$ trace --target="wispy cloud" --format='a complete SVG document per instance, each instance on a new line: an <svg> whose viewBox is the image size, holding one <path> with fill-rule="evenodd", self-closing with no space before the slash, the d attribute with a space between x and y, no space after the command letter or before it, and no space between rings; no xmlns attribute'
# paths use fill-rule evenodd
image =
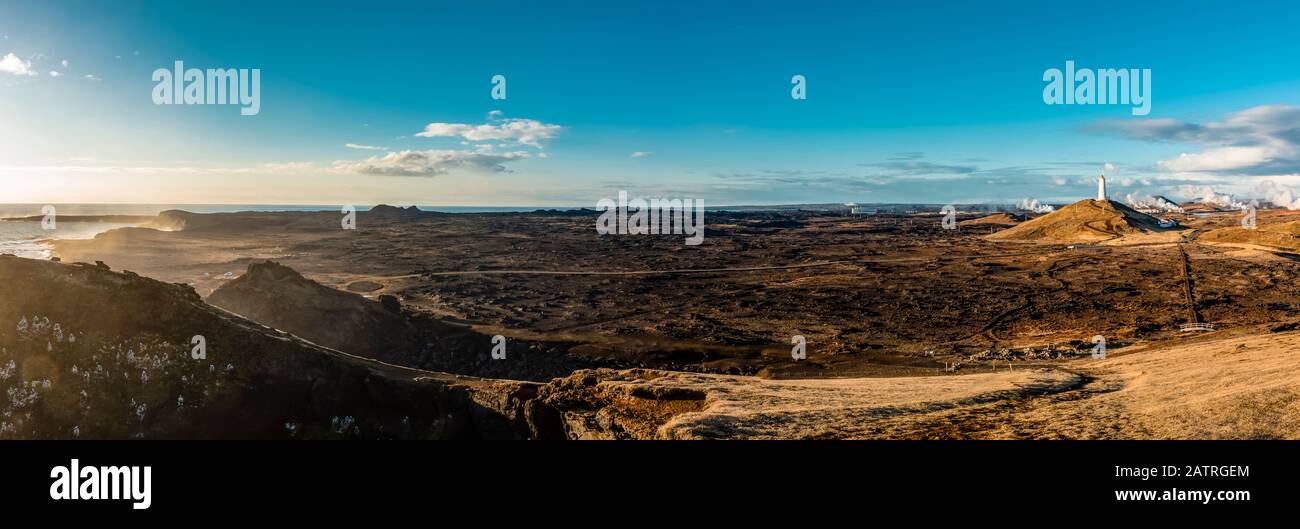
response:
<svg viewBox="0 0 1300 529"><path fill-rule="evenodd" d="M350 143L346 143L344 146L348 148L362 150L384 151L389 150L388 147L379 146L375 146L360 144Z"/></svg>
<svg viewBox="0 0 1300 529"><path fill-rule="evenodd" d="M874 163L864 163L859 165L873 170L874 176L893 178L909 177L916 178L935 177L950 178L954 175L969 175L977 172L979 168L974 166L941 164L912 159L903 161L889 161Z"/></svg>
<svg viewBox="0 0 1300 529"><path fill-rule="evenodd" d="M916 151L910 151L906 152L899 152L893 153L890 157L891 160L917 160L922 158L925 156L925 152Z"/></svg>
<svg viewBox="0 0 1300 529"><path fill-rule="evenodd" d="M333 166L333 171L361 174L391 176L421 176L426 177L442 175L456 169L485 172L506 172L505 163L529 158L530 154L524 151L504 152L452 150L406 150L374 156L360 161L336 161Z"/></svg>
<svg viewBox="0 0 1300 529"><path fill-rule="evenodd" d="M640 158L649 156L653 154L653 152L645 151L635 151L629 154L631 158Z"/></svg>
<svg viewBox="0 0 1300 529"><path fill-rule="evenodd" d="M445 123L437 122L427 124L424 129L415 135L422 137L458 137L470 142L491 141L505 141L540 148L560 133L564 128L554 124L549 124L533 119L500 119L500 111L493 111L489 116L486 124Z"/></svg>

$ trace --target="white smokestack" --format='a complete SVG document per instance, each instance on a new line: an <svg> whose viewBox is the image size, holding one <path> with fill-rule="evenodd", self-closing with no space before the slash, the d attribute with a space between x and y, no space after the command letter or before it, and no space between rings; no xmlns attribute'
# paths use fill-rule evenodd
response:
<svg viewBox="0 0 1300 529"><path fill-rule="evenodd" d="M1106 195L1105 179L1104 175L1099 175L1098 180L1098 192L1097 201L1103 201L1107 200Z"/></svg>

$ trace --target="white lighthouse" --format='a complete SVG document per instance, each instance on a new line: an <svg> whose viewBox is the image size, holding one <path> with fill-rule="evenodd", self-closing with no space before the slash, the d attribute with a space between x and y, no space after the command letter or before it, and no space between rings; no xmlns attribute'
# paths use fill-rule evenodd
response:
<svg viewBox="0 0 1300 529"><path fill-rule="evenodd" d="M1105 181L1104 175L1099 175L1098 180L1098 190L1097 201L1103 201L1107 200Z"/></svg>

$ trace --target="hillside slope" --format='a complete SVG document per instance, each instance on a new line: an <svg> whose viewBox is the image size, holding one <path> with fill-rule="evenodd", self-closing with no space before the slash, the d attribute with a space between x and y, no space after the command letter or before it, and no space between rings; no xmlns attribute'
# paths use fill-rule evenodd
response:
<svg viewBox="0 0 1300 529"><path fill-rule="evenodd" d="M1178 227L1167 229L1159 227L1159 219L1136 211L1125 205L1109 200L1101 201L1088 199L1080 201L1043 216L987 236L991 240L1062 243L1092 243L1117 240L1128 237L1156 234L1173 234L1176 241Z"/></svg>
<svg viewBox="0 0 1300 529"><path fill-rule="evenodd" d="M247 272L221 286L206 299L208 303L260 323L330 348L392 364L427 370L484 377L543 382L583 367L591 367L591 362L567 354L568 344L511 339L506 344L508 361L493 360L490 353L493 347L492 336L474 330L468 326L450 324L424 312L404 310L395 296L381 296L379 301L368 299L358 294L333 289L306 278L293 269L271 261L250 264Z"/></svg>
<svg viewBox="0 0 1300 529"><path fill-rule="evenodd" d="M469 378L404 368L367 360L309 343L205 304L192 289L85 264L62 264L0 255L0 432L0 438L516 438L544 435L525 420L524 403L536 393L537 384ZM193 340L202 336L206 359L193 359Z"/></svg>
<svg viewBox="0 0 1300 529"><path fill-rule="evenodd" d="M962 221L957 224L963 226L985 226L989 225L1000 226L1014 226L1026 220L1027 216L1023 214L1015 213L1000 212L981 217Z"/></svg>
<svg viewBox="0 0 1300 529"><path fill-rule="evenodd" d="M805 380L767 380L750 377L648 371L581 371L543 387L538 398L558 410L570 438L582 439L1300 439L1300 379L1295 372L1294 352L1300 345L1300 332L1272 333L1261 329L1238 335L1214 335L1116 352L1104 360L1080 359L1058 368L1005 370L953 376Z"/></svg>
<svg viewBox="0 0 1300 529"><path fill-rule="evenodd" d="M287 330L320 345L391 363L408 363L400 361L413 353L411 349L415 341L415 331L402 316L395 299L387 306L357 294L336 290L307 279L292 269L271 261L249 265L246 272L235 279L227 282L207 297L208 303L277 329Z"/></svg>
<svg viewBox="0 0 1300 529"><path fill-rule="evenodd" d="M1258 224L1255 229L1247 229L1237 226L1215 229L1200 235L1197 241L1213 244L1218 244L1257 247L1293 252L1300 251L1300 221L1291 221L1265 224Z"/></svg>

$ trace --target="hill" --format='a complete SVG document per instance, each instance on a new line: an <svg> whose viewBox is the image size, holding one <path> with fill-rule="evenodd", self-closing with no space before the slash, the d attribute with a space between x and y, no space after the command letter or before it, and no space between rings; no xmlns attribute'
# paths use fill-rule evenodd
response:
<svg viewBox="0 0 1300 529"><path fill-rule="evenodd" d="M0 255L0 391L7 396L0 411L0 439L88 438L93 439L147 438L256 439L317 438L518 438L539 436L524 418L523 404L539 389L536 384L465 377L398 367L365 359L320 346L245 319L204 303L193 289L92 265L55 263ZM204 358L194 358L193 339L203 336Z"/></svg>
<svg viewBox="0 0 1300 529"><path fill-rule="evenodd" d="M1204 243L1254 247L1262 247L1273 250L1300 251L1300 220L1294 221L1257 225L1256 229L1245 229L1237 226L1217 229L1201 234L1198 240Z"/></svg>
<svg viewBox="0 0 1300 529"><path fill-rule="evenodd" d="M1089 243L1116 242L1128 238L1143 238L1142 242L1154 242L1149 235L1166 235L1185 229L1181 227L1161 228L1159 219L1139 212L1123 204L1109 200L1102 201L1085 199L1038 218L1020 224L1014 227L986 236L992 240L1063 243ZM1174 233L1172 237L1164 237L1172 241L1178 238Z"/></svg>
<svg viewBox="0 0 1300 529"><path fill-rule="evenodd" d="M375 301L358 294L330 288L305 277L293 269L273 261L251 263L245 273L216 289L207 299L208 303L260 323L330 348L391 364L427 370L486 377L541 381L564 375L590 364L566 354L567 345L511 339L508 348L509 363L491 360L492 335L478 332L467 326L448 323L423 312L404 310L397 297L383 294Z"/></svg>
<svg viewBox="0 0 1300 529"><path fill-rule="evenodd" d="M301 337L324 346L391 363L408 364L400 359L412 353L411 348L416 341L413 329L402 316L400 306L395 298L387 297L388 303L384 304L356 294L332 289L305 278L294 270L272 261L249 264L245 273L221 286L207 298L208 303L275 328L290 331Z"/></svg>

